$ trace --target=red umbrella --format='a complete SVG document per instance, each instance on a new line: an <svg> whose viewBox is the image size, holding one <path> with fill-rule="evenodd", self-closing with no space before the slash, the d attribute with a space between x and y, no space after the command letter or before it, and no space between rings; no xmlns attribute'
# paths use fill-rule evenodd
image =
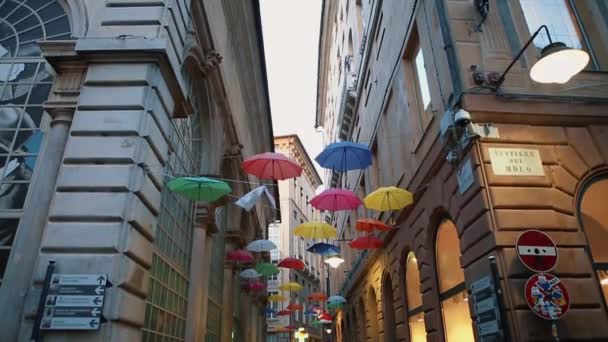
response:
<svg viewBox="0 0 608 342"><path fill-rule="evenodd" d="M289 310L284 309L279 311L278 310L277 316L287 316L291 315L291 311Z"/></svg>
<svg viewBox="0 0 608 342"><path fill-rule="evenodd" d="M328 298L326 294L322 292L313 292L315 293L311 293L308 297L309 300L314 301L322 301L320 302L327 300L327 298Z"/></svg>
<svg viewBox="0 0 608 342"><path fill-rule="evenodd" d="M265 283L258 280L250 282L247 284L247 288L252 291L259 292L265 290L266 286L266 284Z"/></svg>
<svg viewBox="0 0 608 342"><path fill-rule="evenodd" d="M267 153L257 154L247 159L242 163L242 167L245 172L256 176L261 179L266 179L283 180L300 176L303 168L294 161L279 153L265 152Z"/></svg>
<svg viewBox="0 0 608 342"><path fill-rule="evenodd" d="M302 310L303 308L304 307L300 304L296 303L291 303L287 306L287 310L293 311L298 310Z"/></svg>
<svg viewBox="0 0 608 342"><path fill-rule="evenodd" d="M235 251L230 251L227 255L227 260L235 262L245 263L249 263L254 261L254 257L249 251L245 250L233 250Z"/></svg>
<svg viewBox="0 0 608 342"><path fill-rule="evenodd" d="M300 260L292 257L288 257L279 262L277 266L283 268L294 269L299 270L303 270L305 267L304 263Z"/></svg>
<svg viewBox="0 0 608 342"><path fill-rule="evenodd" d="M289 325L282 328L288 331L296 331L297 329L297 327L292 325Z"/></svg>
<svg viewBox="0 0 608 342"><path fill-rule="evenodd" d="M310 200L310 204L317 209L330 211L349 210L355 209L364 203L351 191L346 189L327 189Z"/></svg>
<svg viewBox="0 0 608 342"><path fill-rule="evenodd" d="M373 249L380 248L384 246L384 242L380 239L372 235L365 235L367 236L360 237L355 239L348 243L351 248L358 249Z"/></svg>
<svg viewBox="0 0 608 342"><path fill-rule="evenodd" d="M324 314L320 314L318 318L319 321L332 321L332 319L331 315L327 313L322 313Z"/></svg>
<svg viewBox="0 0 608 342"><path fill-rule="evenodd" d="M359 231L371 232L375 229L379 231L387 231L392 229L392 227L388 225L381 221L373 219L360 219L356 221L356 226L355 228Z"/></svg>

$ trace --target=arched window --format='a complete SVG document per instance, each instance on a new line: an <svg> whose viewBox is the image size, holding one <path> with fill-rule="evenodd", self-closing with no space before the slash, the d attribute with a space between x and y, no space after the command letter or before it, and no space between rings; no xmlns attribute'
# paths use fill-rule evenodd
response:
<svg viewBox="0 0 608 342"><path fill-rule="evenodd" d="M64 8L55 0L34 0L26 1L6 0L0 2L0 285L23 210L45 131L49 128L50 118L43 110L42 105L48 98L53 81L53 74L47 66L37 43L39 40L70 39L71 35L70 23Z"/></svg>
<svg viewBox="0 0 608 342"><path fill-rule="evenodd" d="M437 233L436 254L437 269L439 282L439 294L442 310L445 338L447 342L459 342L474 341L474 337L472 327L472 323L469 311L468 300L464 279L464 273L460 265L460 259L461 255L459 241L456 228L453 222L446 218L440 225Z"/></svg>
<svg viewBox="0 0 608 342"><path fill-rule="evenodd" d="M373 288L370 288L368 295L368 304L367 306L369 310L367 319L369 323L369 329L367 335L371 341L378 341L378 314L377 309L378 303L376 294Z"/></svg>
<svg viewBox="0 0 608 342"><path fill-rule="evenodd" d="M392 280L389 274L384 278L382 291L383 299L383 307L384 339L386 341L395 341L395 329L394 306L393 304L394 300Z"/></svg>
<svg viewBox="0 0 608 342"><path fill-rule="evenodd" d="M604 172L588 181L582 189L581 195L579 198L577 207L579 219L588 239L594 268L596 271L605 300L608 305L608 249L605 247L608 246L608 212L606 209L606 203L608 203L608 172Z"/></svg>
<svg viewBox="0 0 608 342"><path fill-rule="evenodd" d="M422 304L422 295L420 289L420 275L417 260L413 252L409 252L407 256L405 275L407 307L407 314L410 333L410 338L411 342L422 342L426 341L426 334L423 309Z"/></svg>

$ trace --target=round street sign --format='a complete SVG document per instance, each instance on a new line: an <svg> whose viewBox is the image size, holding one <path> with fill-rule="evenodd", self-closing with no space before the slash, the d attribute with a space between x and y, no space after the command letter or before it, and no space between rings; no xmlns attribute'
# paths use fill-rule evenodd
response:
<svg viewBox="0 0 608 342"><path fill-rule="evenodd" d="M516 250L519 258L524 265L531 270L537 272L547 272L553 269L556 265L558 259L556 246L552 239L544 233L536 230L528 230L521 234L518 239L516 245Z"/></svg>
<svg viewBox="0 0 608 342"><path fill-rule="evenodd" d="M570 301L569 294L559 278L550 274L535 274L528 279L525 285L525 295L526 301L529 307L535 314L544 319L549 320L556 320L561 318L569 311Z"/></svg>

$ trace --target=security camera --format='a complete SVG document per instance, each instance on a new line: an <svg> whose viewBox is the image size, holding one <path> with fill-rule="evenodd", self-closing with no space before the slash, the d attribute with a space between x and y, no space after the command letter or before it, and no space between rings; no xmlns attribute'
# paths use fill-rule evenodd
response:
<svg viewBox="0 0 608 342"><path fill-rule="evenodd" d="M449 151L446 157L447 162L452 165L454 165L459 162L458 161L459 159L458 154L457 152L452 150L453 151Z"/></svg>
<svg viewBox="0 0 608 342"><path fill-rule="evenodd" d="M456 126L460 127L464 127L468 125L471 121L471 116L469 112L461 108L455 113L454 120Z"/></svg>

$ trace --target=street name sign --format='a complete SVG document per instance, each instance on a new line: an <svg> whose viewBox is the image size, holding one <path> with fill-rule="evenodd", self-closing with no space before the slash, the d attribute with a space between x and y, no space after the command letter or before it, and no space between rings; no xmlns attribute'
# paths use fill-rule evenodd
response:
<svg viewBox="0 0 608 342"><path fill-rule="evenodd" d="M40 328L44 330L98 330L101 322L101 315L107 282L107 274L53 274L50 281L48 293L44 301L44 309L42 318Z"/></svg>
<svg viewBox="0 0 608 342"><path fill-rule="evenodd" d="M493 174L501 176L543 176L545 175L539 150L533 149L509 148L488 148Z"/></svg>
<svg viewBox="0 0 608 342"><path fill-rule="evenodd" d="M491 276L484 276L471 284L470 288L474 311L478 335L481 341L496 341L503 335L500 327L500 313L498 308L496 295L493 282Z"/></svg>
<svg viewBox="0 0 608 342"><path fill-rule="evenodd" d="M517 240L516 247L517 255L523 264L532 271L541 273L550 271L556 266L558 257L556 245L550 237L544 233L537 230L528 230L521 234Z"/></svg>
<svg viewBox="0 0 608 342"><path fill-rule="evenodd" d="M569 309L570 303L569 293L559 278L551 274L540 273L532 276L528 279L525 285L525 299L530 309L538 316L547 320L557 320L563 317Z"/></svg>

